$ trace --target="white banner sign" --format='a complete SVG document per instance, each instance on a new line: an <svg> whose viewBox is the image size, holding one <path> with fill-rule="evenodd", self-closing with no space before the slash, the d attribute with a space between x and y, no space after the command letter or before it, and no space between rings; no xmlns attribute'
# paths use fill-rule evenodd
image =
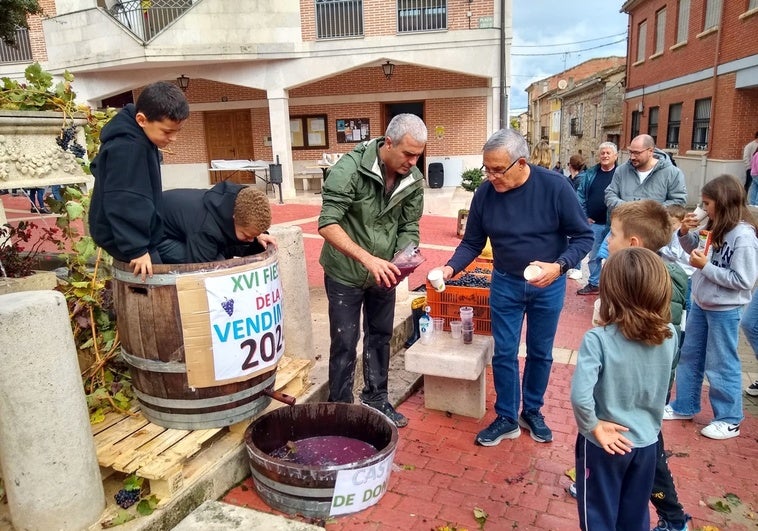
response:
<svg viewBox="0 0 758 531"><path fill-rule="evenodd" d="M386 492L395 451L382 461L369 467L338 471L336 478L333 498L330 510L330 516L346 514L357 512L376 504Z"/></svg>
<svg viewBox="0 0 758 531"><path fill-rule="evenodd" d="M242 273L206 278L205 283L209 311L215 379L223 380L247 375L275 365L284 352L282 309L282 290L278 262Z"/></svg>

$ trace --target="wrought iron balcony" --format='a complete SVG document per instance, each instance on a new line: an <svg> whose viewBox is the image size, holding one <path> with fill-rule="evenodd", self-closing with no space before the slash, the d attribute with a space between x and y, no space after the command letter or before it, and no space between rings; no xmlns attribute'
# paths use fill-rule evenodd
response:
<svg viewBox="0 0 758 531"><path fill-rule="evenodd" d="M0 63L20 63L33 61L33 59L28 30L25 28L16 28L15 37L16 44L13 46L7 44L0 40Z"/></svg>
<svg viewBox="0 0 758 531"><path fill-rule="evenodd" d="M352 37L356 37L363 36L363 4L362 0L316 0L316 16L317 38L322 39Z"/></svg>
<svg viewBox="0 0 758 531"><path fill-rule="evenodd" d="M144 42L148 42L176 20L180 16L192 7L192 0L118 0L106 11L122 25Z"/></svg>

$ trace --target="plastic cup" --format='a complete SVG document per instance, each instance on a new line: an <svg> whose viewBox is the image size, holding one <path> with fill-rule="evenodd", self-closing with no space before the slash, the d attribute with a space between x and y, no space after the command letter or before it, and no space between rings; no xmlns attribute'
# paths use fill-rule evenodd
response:
<svg viewBox="0 0 758 531"><path fill-rule="evenodd" d="M443 277L443 273L441 269L434 269L428 272L427 278L430 283L434 289L438 292L443 292L445 289L445 282Z"/></svg>
<svg viewBox="0 0 758 531"><path fill-rule="evenodd" d="M601 301L602 300L598 299L594 302L593 306L592 325L595 326L600 326L600 313Z"/></svg>
<svg viewBox="0 0 758 531"><path fill-rule="evenodd" d="M451 334L453 339L461 339L462 335L462 327L463 323L459 320L451 320L450 322Z"/></svg>
<svg viewBox="0 0 758 531"><path fill-rule="evenodd" d="M470 344L473 342L474 324L473 322L462 322L462 335L464 344Z"/></svg>
<svg viewBox="0 0 758 531"><path fill-rule="evenodd" d="M435 334L442 333L444 330L444 325L445 319L443 318L432 318L434 329Z"/></svg>
<svg viewBox="0 0 758 531"><path fill-rule="evenodd" d="M700 222L704 220L707 216L707 215L706 211L699 206L697 206L693 212L694 213L696 217L698 222Z"/></svg>
<svg viewBox="0 0 758 531"><path fill-rule="evenodd" d="M530 281L538 276L542 273L542 268L536 265L530 265L525 268L523 275L526 281Z"/></svg>

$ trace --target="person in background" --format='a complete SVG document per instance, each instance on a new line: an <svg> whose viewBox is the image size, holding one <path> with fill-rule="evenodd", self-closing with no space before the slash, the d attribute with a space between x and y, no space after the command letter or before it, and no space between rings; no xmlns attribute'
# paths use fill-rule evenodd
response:
<svg viewBox="0 0 758 531"><path fill-rule="evenodd" d="M552 169L552 171L554 171L558 173L563 174L563 169L562 165L560 161L557 161L555 165Z"/></svg>
<svg viewBox="0 0 758 531"><path fill-rule="evenodd" d="M183 92L174 83L156 82L144 88L135 104L128 104L103 127L100 136L102 144L99 152L90 165L95 179L89 214L89 224L93 240L114 258L127 263L142 280L152 275L153 264L161 263L157 245L163 238L161 213L162 186L159 150L167 147L174 141L189 115L189 105Z"/></svg>
<svg viewBox="0 0 758 531"><path fill-rule="evenodd" d="M47 214L51 213L47 209L44 202L45 192L45 188L36 187L27 189L29 199L30 199L31 205L30 212L32 213Z"/></svg>
<svg viewBox="0 0 758 531"><path fill-rule="evenodd" d="M611 142L604 142L599 145L598 154L598 163L585 171L578 188L577 195L580 205L584 211L594 235L593 247L590 252L588 261L589 273L588 284L576 291L577 295L593 295L599 293L599 284L602 261L599 250L609 231L608 217L608 210L605 200L605 192L611 181L615 172L618 153L616 145Z"/></svg>
<svg viewBox="0 0 758 531"><path fill-rule="evenodd" d="M567 178L575 191L577 192L584 177L584 173L587 168L585 164L584 159L581 154L575 154L570 157L568 167L568 174Z"/></svg>
<svg viewBox="0 0 758 531"><path fill-rule="evenodd" d="M748 194L748 198L747 203L752 206L758 206L758 149L753 155L751 161L751 167L750 171L751 179L751 184L749 188Z"/></svg>
<svg viewBox="0 0 758 531"><path fill-rule="evenodd" d="M751 302L745 309L741 320L740 325L747 340L753 350L755 356L758 358L758 298L754 293ZM754 397L758 396L758 380L756 380L745 389L746 394Z"/></svg>
<svg viewBox="0 0 758 531"><path fill-rule="evenodd" d="M655 475L657 446L671 369L678 343L670 318L671 280L662 260L651 250L639 247L632 247L613 252L603 268L600 287L600 325L586 332L579 350L576 369L572 378L570 398L578 428L575 450L577 503L581 530L647 529L650 521L648 505Z"/></svg>
<svg viewBox="0 0 758 531"><path fill-rule="evenodd" d="M709 236L711 252L699 248L700 237L696 228L699 222L695 213L686 214L678 234L683 249L690 252L690 264L697 269L692 275L692 299L680 361L676 371L676 398L664 410L664 420L691 419L701 410L701 393L704 374L709 380L708 394L714 417L712 421L700 431L702 435L711 439L722 440L739 436L743 415L741 385L741 364L737 348L739 323L743 306L751 301L753 287L758 277L758 243L756 222L745 204L744 189L740 181L730 175L721 175L706 183L701 190L703 207L709 219L705 229L711 232Z"/></svg>
<svg viewBox="0 0 758 531"><path fill-rule="evenodd" d="M652 199L662 203L665 207L669 204L686 204L687 194L684 176L681 170L672 163L670 157L664 152L656 149L653 138L649 135L643 134L634 138L630 144L628 150L630 157L629 161L617 167L610 184L605 190L605 200L609 211L624 202L645 199Z"/></svg>
<svg viewBox="0 0 758 531"><path fill-rule="evenodd" d="M690 303L691 281L692 275L696 269L689 263L690 255L684 250L679 242L678 234L687 212L686 208L681 205L668 205L666 209L669 215L672 229L672 237L668 245L660 249L660 254L664 261L678 264L686 274L688 278L687 289L685 300L685 310L689 311Z"/></svg>
<svg viewBox="0 0 758 531"><path fill-rule="evenodd" d="M744 146L743 151L743 161L745 168L745 191L748 196L752 181L752 175L751 168L753 155L758 151L758 131L756 131L753 139Z"/></svg>
<svg viewBox="0 0 758 531"><path fill-rule="evenodd" d="M529 152L525 139L513 129L501 129L493 134L484 145L482 170L488 179L477 188L472 200L464 236L450 260L442 268L444 279L449 279L479 256L489 237L494 259L490 292L491 319L494 342L493 374L496 394L494 421L476 435L475 444L493 447L505 439L517 439L523 426L537 442L551 442L553 437L541 411L552 365L552 347L565 295L566 271L580 263L592 246L592 234L573 190L566 179L547 169L526 162ZM520 383L518 351L525 316L528 323L526 335L526 357L523 378ZM530 265L539 266L540 274L528 281L524 277L524 269Z"/></svg>
<svg viewBox="0 0 758 531"><path fill-rule="evenodd" d="M552 154L548 141L542 140L535 145L530 155L529 163L535 165L550 169Z"/></svg>
<svg viewBox="0 0 758 531"><path fill-rule="evenodd" d="M168 189L163 195L161 214L164 226L164 238L157 247L163 263L200 263L227 259L236 256L246 256L263 252L269 244L276 245L275 238L265 233L271 225L271 212L267 195L261 190L223 180L209 189Z"/></svg>
<svg viewBox="0 0 758 531"><path fill-rule="evenodd" d="M329 366L329 401L352 403L357 344L361 332L360 319L363 312L363 369L364 385L360 398L362 403L383 413L398 427L407 426L407 418L395 410L388 400L388 377L391 339L394 325L395 287L401 271L389 260L410 243L419 244L419 220L423 212L424 177L415 165L425 149L428 129L420 118L411 114L399 114L390 121L384 137L361 143L351 152L342 156L331 169L322 191L322 208L318 221L319 233L326 239L319 260L324 269L331 338Z"/></svg>

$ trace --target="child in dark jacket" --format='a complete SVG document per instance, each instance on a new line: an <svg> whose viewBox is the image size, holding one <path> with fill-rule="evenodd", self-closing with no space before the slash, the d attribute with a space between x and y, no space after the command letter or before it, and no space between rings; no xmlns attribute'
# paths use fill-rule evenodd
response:
<svg viewBox="0 0 758 531"><path fill-rule="evenodd" d="M159 244L158 249L163 263L201 263L260 253L270 244L276 245L274 237L264 233L271 225L271 212L268 199L263 191L250 187L228 182L221 182L208 189L175 189L166 191L163 195L162 211L165 239Z"/></svg>
<svg viewBox="0 0 758 531"><path fill-rule="evenodd" d="M189 106L183 93L176 85L166 82L158 82L145 87L135 104L127 104L101 131L101 149L91 165L91 170L95 178L89 216L90 231L95 242L117 260L129 263L135 274L144 279L152 274L152 263L161 263L156 247L164 236L160 211L162 188L159 150L173 142L189 115Z"/></svg>

